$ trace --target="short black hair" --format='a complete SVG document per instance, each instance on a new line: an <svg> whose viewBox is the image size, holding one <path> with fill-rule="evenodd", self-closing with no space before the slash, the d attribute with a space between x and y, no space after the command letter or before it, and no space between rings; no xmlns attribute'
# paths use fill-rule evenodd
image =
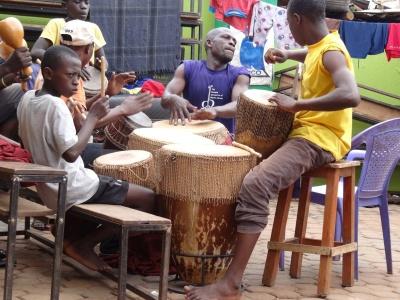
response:
<svg viewBox="0 0 400 300"><path fill-rule="evenodd" d="M47 67L51 68L52 70L56 70L66 58L75 58L80 61L79 57L76 52L69 48L65 46L59 45L61 46L52 46L47 49L44 55L43 59L41 63L41 68L42 70Z"/></svg>
<svg viewBox="0 0 400 300"><path fill-rule="evenodd" d="M287 10L289 14L293 14L295 13L306 17L312 21L320 21L324 19L325 18L326 2L325 0L290 0L288 4Z"/></svg>

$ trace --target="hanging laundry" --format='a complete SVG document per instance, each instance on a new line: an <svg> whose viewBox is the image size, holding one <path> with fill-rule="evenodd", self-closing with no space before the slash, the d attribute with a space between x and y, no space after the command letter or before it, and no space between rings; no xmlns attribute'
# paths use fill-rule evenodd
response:
<svg viewBox="0 0 400 300"><path fill-rule="evenodd" d="M385 50L388 61L389 61L393 58L400 58L400 24L396 23L391 23L393 24L389 24L389 30L388 39Z"/></svg>
<svg viewBox="0 0 400 300"><path fill-rule="evenodd" d="M388 24L384 23L373 23L350 21L342 21L340 25L340 34L341 38L345 44L352 58L366 58L367 55L379 54L383 52L388 38Z"/></svg>
<svg viewBox="0 0 400 300"><path fill-rule="evenodd" d="M215 19L223 21L239 30L247 33L251 16L252 8L255 3L259 2L259 0L210 0L210 11L215 12Z"/></svg>
<svg viewBox="0 0 400 300"><path fill-rule="evenodd" d="M276 46L281 49L291 49L300 47L295 41L290 30L287 18L287 10L264 2L259 2L254 5L250 27L250 35L253 39L253 42L257 45L264 46L268 35L268 33L272 28L274 32L274 36L276 41Z"/></svg>

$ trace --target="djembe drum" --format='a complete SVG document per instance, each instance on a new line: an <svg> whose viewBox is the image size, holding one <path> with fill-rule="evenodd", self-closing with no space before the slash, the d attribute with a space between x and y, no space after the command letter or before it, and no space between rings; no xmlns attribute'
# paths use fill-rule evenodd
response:
<svg viewBox="0 0 400 300"><path fill-rule="evenodd" d="M236 235L234 216L236 200L243 178L256 163L256 157L249 152L232 146L220 145L197 145L173 144L164 146L158 151L156 159L156 169L158 184L157 193L161 196L164 207L164 216L172 220L172 232L171 251L173 260L182 279L191 284L203 285L214 282L223 275L231 262Z"/></svg>
<svg viewBox="0 0 400 300"><path fill-rule="evenodd" d="M261 153L264 159L280 147L287 138L292 126L294 114L289 112L284 111L278 108L277 104L267 101L274 93L269 91L252 89L254 90L248 90L241 94L238 101L237 110L236 130L235 135L235 141L253 148L257 152Z"/></svg>
<svg viewBox="0 0 400 300"><path fill-rule="evenodd" d="M100 93L101 89L101 71L96 68L92 66L88 66L84 69L90 74L90 79L88 80L83 81L83 86L85 93L85 95L89 98L94 96ZM107 78L104 78L105 82L105 87L107 87L108 83L108 82Z"/></svg>
<svg viewBox="0 0 400 300"><path fill-rule="evenodd" d="M106 144L106 148L112 148L124 150L128 149L128 145L129 135L134 130L138 128L148 128L152 127L152 122L150 118L143 112L138 113L127 117L123 117L116 120L108 124L105 128Z"/></svg>
<svg viewBox="0 0 400 300"><path fill-rule="evenodd" d="M204 137L193 134L189 132L174 129L160 128L140 128L135 130L130 134L128 144L128 149L150 151L155 157L157 149L158 151L162 146L170 144L191 144L195 145L199 144L208 145L216 145L213 141Z"/></svg>
<svg viewBox="0 0 400 300"><path fill-rule="evenodd" d="M94 169L97 174L108 176L118 179L124 180L128 182L154 189L155 187L155 172L153 156L152 154L146 151L134 150L129 151L121 151L103 155L95 159L94 164Z"/></svg>
<svg viewBox="0 0 400 300"><path fill-rule="evenodd" d="M226 144L230 139L229 131L227 129L222 123L216 121L210 120L194 120L190 122L186 120L186 123L183 127L181 124L177 125L169 124L169 120L158 121L153 123L153 128L167 128L172 129L172 128L185 131L188 131L194 134L202 136L208 138L212 140L217 144Z"/></svg>

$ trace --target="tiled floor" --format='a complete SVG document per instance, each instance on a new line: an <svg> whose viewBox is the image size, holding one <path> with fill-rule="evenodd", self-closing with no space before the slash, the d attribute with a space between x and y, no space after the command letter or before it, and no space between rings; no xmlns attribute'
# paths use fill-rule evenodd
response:
<svg viewBox="0 0 400 300"><path fill-rule="evenodd" d="M360 273L360 278L353 288L341 288L341 261L334 261L332 272L332 283L330 293L327 299L363 299L400 299L400 205L390 205L390 210L394 275L386 274L386 269L381 228L378 208L360 208L360 235L359 247ZM276 202L271 202L271 217L268 225L257 244L247 268L244 279L247 288L241 299L252 300L285 299L310 299L316 296L316 280L318 273L319 257L314 255L305 255L304 259L301 279L291 279L287 271L279 272L275 287L269 288L261 285L261 280L266 254L266 245L269 238ZM13 299L28 300L33 299L38 300L49 299L50 283L50 268L52 257L32 241L18 240L17 246L18 250L13 293ZM92 272L83 273L63 263L62 272L61 295L60 299L65 300L91 299L96 300L116 299L116 284ZM319 237L321 230L322 211L323 207L312 204L310 214L308 232L310 237ZM151 289L155 289L157 285L152 278L143 278L136 276L129 276L131 280ZM290 212L287 236L293 235L297 205L294 201ZM183 299L182 295L170 293L168 299ZM4 270L0 270L0 287L3 287ZM290 259L290 254L286 254L286 261L287 270ZM142 299L130 293L128 299ZM0 248L5 248L5 241L0 241Z"/></svg>

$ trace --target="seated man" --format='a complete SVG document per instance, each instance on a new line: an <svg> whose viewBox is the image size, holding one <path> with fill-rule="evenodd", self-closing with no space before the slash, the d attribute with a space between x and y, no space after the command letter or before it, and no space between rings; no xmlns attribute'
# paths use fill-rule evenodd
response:
<svg viewBox="0 0 400 300"><path fill-rule="evenodd" d="M25 94L18 107L19 134L26 149L30 151L34 163L65 170L68 176L66 205L68 209L75 205L86 203L98 203L120 205L131 207L148 212L152 212L154 208L154 193L149 189L105 176L98 176L91 170L84 167L83 161L80 155L85 148L96 124L109 113L108 97L99 97L91 106L81 130L77 133L70 113L64 101L60 99L61 94L69 98L77 90L82 64L77 54L72 50L64 46L52 46L46 51L41 65L44 81L42 89L37 91L31 90ZM81 219L67 211L66 218L64 253L70 256L88 268L99 271L110 269L94 252L94 247L101 241L113 235L114 228ZM55 209L57 204L58 185L51 183L38 183L37 188L40 196L49 208ZM145 107L151 104L152 98L150 94L144 94L142 101L133 98L131 108L133 113L141 111Z"/></svg>
<svg viewBox="0 0 400 300"><path fill-rule="evenodd" d="M178 124L178 119L181 119L182 124L185 125L185 117L189 120L194 119L214 119L224 124L231 133L234 131L233 118L236 113L236 102L241 92L245 91L249 87L250 77L249 72L243 67L236 67L229 64L233 57L235 49L236 40L228 28L217 28L209 31L206 38L205 47L207 55L207 59L203 61L188 60L183 62L177 69L172 80L167 86L162 99L162 106L171 109L171 123ZM194 112L193 116L189 112Z"/></svg>
<svg viewBox="0 0 400 300"><path fill-rule="evenodd" d="M20 83L14 83L19 81L19 73L22 68L30 66L32 61L29 50L25 47L23 47L15 50L11 55L4 63L0 64L0 134L15 140L18 140L18 124L16 114L17 107L24 93Z"/></svg>
<svg viewBox="0 0 400 300"><path fill-rule="evenodd" d="M296 101L292 98L278 93L269 100L275 102L279 108L296 114L288 140L277 150L250 171L244 179L238 196L235 217L237 225L237 237L233 259L222 279L213 284L199 288L186 287L186 300L205 300L214 299L223 300L240 298L240 287L245 269L259 236L266 226L269 212L269 202L281 190L291 185L305 172L342 158L349 150L351 145L352 108L359 104L360 98L354 76L351 57L337 32L330 33L325 22L325 1L317 0L290 0L287 11L287 19L292 33L297 43L308 48L297 50L288 50L270 49L266 54L265 58L268 63L283 62L290 58L304 63L305 67L302 79L302 98Z"/></svg>

